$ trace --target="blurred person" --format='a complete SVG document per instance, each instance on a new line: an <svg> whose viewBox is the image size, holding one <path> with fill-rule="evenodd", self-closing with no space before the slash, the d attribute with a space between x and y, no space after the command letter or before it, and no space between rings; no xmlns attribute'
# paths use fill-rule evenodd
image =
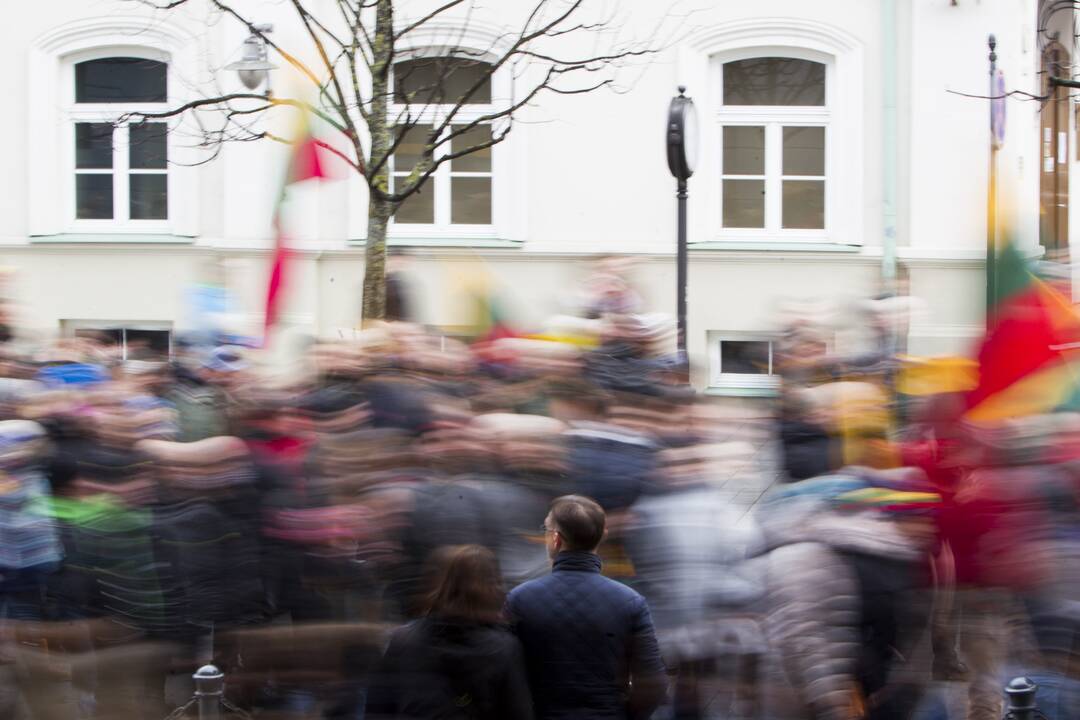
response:
<svg viewBox="0 0 1080 720"><path fill-rule="evenodd" d="M603 509L590 498L570 495L556 498L544 523L545 541L553 566L551 575L524 583L510 593L507 606L511 622L524 647L537 718L541 720L635 720L649 717L664 699L666 688L665 671L646 599L633 590L600 574L601 563L596 551L605 535L606 518Z"/></svg>
<svg viewBox="0 0 1080 720"><path fill-rule="evenodd" d="M577 420L572 420L562 437L565 450L568 477L575 493L592 498L608 513L624 511L652 484L656 463L656 452L659 446L653 437L637 430L616 425L608 420L602 400L593 415L581 414ZM589 406L582 404L582 410Z"/></svg>
<svg viewBox="0 0 1080 720"><path fill-rule="evenodd" d="M521 643L504 627L502 611L505 599L496 558L490 550L476 545L445 547L433 555L434 577L424 616L394 632L369 692L365 717L374 720L428 720L531 720L534 716Z"/></svg>
<svg viewBox="0 0 1080 720"><path fill-rule="evenodd" d="M230 401L229 386L235 380L234 375L247 369L248 365L236 348L221 346L213 350L194 369L186 364L177 364L174 369L175 381L164 396L177 408L179 431L178 441L190 442L211 437L230 434L227 407Z"/></svg>
<svg viewBox="0 0 1080 720"><path fill-rule="evenodd" d="M706 706L715 702L717 691L738 692L731 700L750 713L757 657L764 651L756 617L758 601L764 596L765 577L761 565L747 561L764 551L764 538L753 520L739 522L745 509L734 506L729 495L710 483L704 471L692 467L704 452L698 448L667 450L656 493L641 497L632 507L625 535L628 552L636 572L636 586L650 604L666 666L677 672L673 691L674 717L680 720L705 717ZM725 661L735 666L728 673Z"/></svg>
<svg viewBox="0 0 1080 720"><path fill-rule="evenodd" d="M170 629L167 594L161 583L159 556L154 537L153 498L146 494L148 465L144 455L100 447L75 420L57 419L49 427L57 448L48 464L48 474L53 493L40 512L56 521L65 557L58 571L49 577L45 598L52 616L65 629L63 641L51 647L77 652L72 678L84 709L93 718L156 720L165 714L165 681L169 659L177 654L174 646L161 641Z"/></svg>
<svg viewBox="0 0 1080 720"><path fill-rule="evenodd" d="M49 489L42 465L47 445L44 428L37 423L21 420L0 421L0 715L15 715L20 695L35 718L63 718L64 700L57 691L63 687L56 676L43 672L43 667L30 662L30 656L46 646L39 632L39 623L47 618L44 590L50 577L59 568L63 555L56 527L51 518L41 512L43 504L48 503Z"/></svg>
<svg viewBox="0 0 1080 720"><path fill-rule="evenodd" d="M199 270L199 276L193 284L184 291L184 307L188 326L194 329L185 335L187 343L204 348L211 348L224 325L232 304L232 299L228 290L228 273L225 262L217 258L211 258L206 261Z"/></svg>
<svg viewBox="0 0 1080 720"><path fill-rule="evenodd" d="M967 677L968 669L961 659L958 649L960 607L955 598L958 586L966 586L973 581L974 549L972 545L973 536L965 527L965 522L956 505L956 494L965 471L964 448L959 430L964 404L960 393L940 393L922 398L911 409L912 421L906 429L906 436L898 442L900 462L904 467L916 467L924 472L930 484L941 499L941 507L936 515L937 539L931 563L936 599L931 631L934 677L944 680L958 680Z"/></svg>
<svg viewBox="0 0 1080 720"><path fill-rule="evenodd" d="M925 570L934 542L932 515L939 503L936 494L927 491L923 474L916 470L884 472L854 466L826 476L774 488L759 506L755 516L764 531L769 599L765 626L774 647L783 654L786 674L812 717L851 717L857 707L856 717L877 718L907 717L921 697L921 674L911 670L912 657L929 619L929 595Z"/></svg>
<svg viewBox="0 0 1080 720"><path fill-rule="evenodd" d="M609 314L623 315L638 312L642 300L626 278L630 268L630 258L614 256L603 256L597 260L592 273L586 278L581 296L582 311L585 318L599 318Z"/></svg>
<svg viewBox="0 0 1080 720"><path fill-rule="evenodd" d="M431 430L413 443L427 465L425 469L413 473L408 495L407 521L395 538L400 551L398 560L388 578L387 595L396 601L398 610L406 617L415 617L424 611L424 585L423 570L432 555L447 546L478 545L491 549L496 548L500 521L498 508L491 507L483 487L475 480L491 478L497 469L495 447L478 433L465 426Z"/></svg>
<svg viewBox="0 0 1080 720"><path fill-rule="evenodd" d="M384 320L389 321L417 322L414 304L414 294L410 286L408 268L408 256L400 249L387 249L387 270L385 280L385 311Z"/></svg>
<svg viewBox="0 0 1080 720"><path fill-rule="evenodd" d="M780 397L780 410L776 421L780 444L782 464L786 480L791 481L803 480L824 474L839 467L838 458L840 452L836 441L824 426L812 418L806 403L787 385L786 381Z"/></svg>

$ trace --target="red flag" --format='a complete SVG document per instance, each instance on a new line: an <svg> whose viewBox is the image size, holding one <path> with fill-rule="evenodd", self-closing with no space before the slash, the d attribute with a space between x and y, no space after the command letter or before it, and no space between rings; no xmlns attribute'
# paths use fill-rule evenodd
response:
<svg viewBox="0 0 1080 720"><path fill-rule="evenodd" d="M275 243L272 258L272 264L268 287L265 312L264 331L264 343L271 327L276 323L279 310L284 271L287 257L290 254L276 216L274 221Z"/></svg>
<svg viewBox="0 0 1080 720"><path fill-rule="evenodd" d="M282 189L277 206L273 223L275 239L265 310L264 333L264 344L271 328L279 317L281 300L286 278L286 262L291 254L286 243L286 238L281 228L281 208L289 186L296 183L311 179L320 179L328 177L325 165L320 155L321 151L317 141L312 135L305 118L304 126L298 138L294 143L285 183Z"/></svg>
<svg viewBox="0 0 1080 720"><path fill-rule="evenodd" d="M308 133L295 144L290 166L289 184L315 178L327 178L328 174L325 169L320 154L320 149L316 139Z"/></svg>

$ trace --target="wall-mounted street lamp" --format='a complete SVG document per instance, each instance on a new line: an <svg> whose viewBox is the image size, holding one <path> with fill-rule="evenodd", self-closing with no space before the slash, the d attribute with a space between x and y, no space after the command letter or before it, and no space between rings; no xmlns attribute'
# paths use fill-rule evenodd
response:
<svg viewBox="0 0 1080 720"><path fill-rule="evenodd" d="M228 64L224 69L237 71L241 82L248 89L254 91L268 81L269 71L278 67L268 61L267 45L260 35L271 32L274 27L270 24L253 25L254 31L243 43L241 60Z"/></svg>

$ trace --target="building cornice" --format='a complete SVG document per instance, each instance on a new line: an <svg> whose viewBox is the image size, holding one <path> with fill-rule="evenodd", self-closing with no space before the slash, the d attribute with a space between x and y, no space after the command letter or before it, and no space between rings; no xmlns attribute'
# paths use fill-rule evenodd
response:
<svg viewBox="0 0 1080 720"><path fill-rule="evenodd" d="M150 255L215 255L237 257L261 257L270 254L271 247L226 246L217 238L201 238L196 241L189 237L169 235L153 236L78 236L59 235L46 238L0 238L0 254L69 254L82 255L144 253ZM758 249L751 243L725 244L690 245L689 251L691 263L700 265L733 264L820 264L870 266L881 264L882 248L816 244L764 244ZM487 243L475 245L419 245L391 243L391 247L404 247L411 256L457 258L482 257L507 262L539 262L588 260L607 253L600 248L580 251L530 249L517 243ZM981 269L986 264L982 249L917 248L903 247L898 249L899 262L911 268ZM292 248L294 254L306 259L317 257L363 260L364 243L354 243L347 246ZM674 262L675 252L633 252L626 255L640 262L666 264ZM1030 249L1026 254L1035 258L1041 253L1041 249Z"/></svg>
<svg viewBox="0 0 1080 720"><path fill-rule="evenodd" d="M196 41L195 36L159 18L133 15L100 15L76 20L51 29L37 38L33 44L36 49L47 54L61 56L69 52L94 45L107 44L126 44L176 50Z"/></svg>
<svg viewBox="0 0 1080 720"><path fill-rule="evenodd" d="M698 52L707 53L721 52L733 46L740 47L756 43L766 44L811 46L824 44L834 51L849 51L861 48L862 44L857 37L838 27L812 19L795 17L776 17L772 18L749 18L711 26L689 35L687 46Z"/></svg>

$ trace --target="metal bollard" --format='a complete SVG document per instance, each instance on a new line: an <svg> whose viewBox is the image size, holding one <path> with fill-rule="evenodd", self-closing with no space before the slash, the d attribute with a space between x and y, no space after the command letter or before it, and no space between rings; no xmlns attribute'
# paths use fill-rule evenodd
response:
<svg viewBox="0 0 1080 720"><path fill-rule="evenodd" d="M205 665L197 670L193 676L195 687L195 695L198 705L198 720L220 720L221 716L222 699L224 683L224 674L213 665Z"/></svg>
<svg viewBox="0 0 1080 720"><path fill-rule="evenodd" d="M1005 692L1008 698L1008 704L1005 716L1006 720L1038 720L1045 717L1038 710L1036 699L1038 685L1027 677L1017 677L1010 681L1005 688Z"/></svg>

